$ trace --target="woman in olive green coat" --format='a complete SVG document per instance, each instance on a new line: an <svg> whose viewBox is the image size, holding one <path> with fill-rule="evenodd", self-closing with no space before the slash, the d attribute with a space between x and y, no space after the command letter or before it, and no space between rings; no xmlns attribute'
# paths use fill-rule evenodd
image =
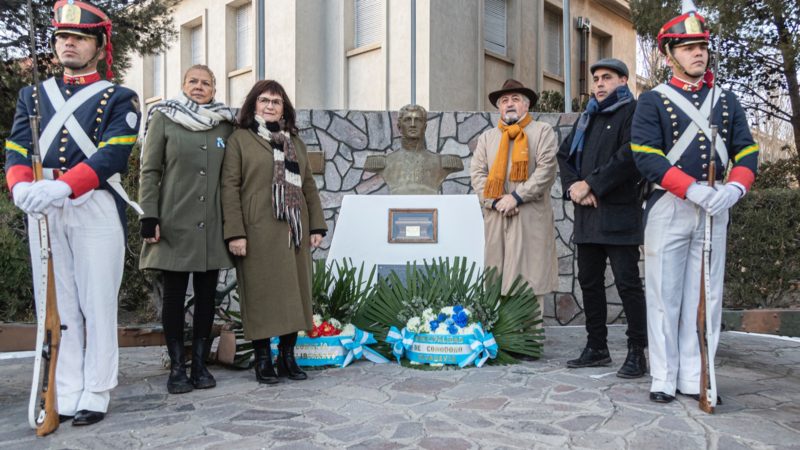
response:
<svg viewBox="0 0 800 450"><path fill-rule="evenodd" d="M319 245L327 229L317 188L310 169L305 146L297 136L294 109L282 86L273 80L263 80L256 83L248 95L240 112L238 128L231 136L224 160L222 174L222 203L225 239L235 259L245 338L253 341L256 360L256 378L261 383L274 384L279 376L297 380L305 379L306 375L297 365L293 354L298 331L312 329L311 271L312 267L311 248ZM273 368L269 350L269 337L280 336L277 376Z"/></svg>
<svg viewBox="0 0 800 450"><path fill-rule="evenodd" d="M139 201L145 213L141 220L141 232L144 242L140 259L140 269L160 269L164 276L162 320L171 366L167 386L169 393L182 393L215 386L216 382L204 365L211 345L210 333L213 319L215 295L219 269L232 266L223 238L219 178L227 139L233 130L234 112L223 104L213 102L215 79L209 67L198 65L190 68L185 75L181 94L178 98L157 104L150 110L142 155ZM189 275L193 273L194 302L191 377L186 377L183 336L185 300Z"/></svg>

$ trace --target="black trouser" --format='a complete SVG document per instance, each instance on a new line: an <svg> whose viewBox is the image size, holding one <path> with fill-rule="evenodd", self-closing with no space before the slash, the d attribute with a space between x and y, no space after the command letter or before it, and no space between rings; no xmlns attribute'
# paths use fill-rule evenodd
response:
<svg viewBox="0 0 800 450"><path fill-rule="evenodd" d="M163 271L163 295L162 322L166 339L183 339L184 323L185 316L184 311L189 272L181 272ZM213 270L205 272L193 272L194 305L193 320L193 339L206 338L210 336L213 320L215 301L215 296L219 270Z"/></svg>
<svg viewBox="0 0 800 450"><path fill-rule="evenodd" d="M610 260L610 264L618 293L622 303L628 325L627 331L628 343L633 345L646 346L647 339L646 316L646 303L638 266L640 254L638 245L622 245L578 244L578 277L582 292L588 337L587 346L598 350L607 348L607 306L605 284L606 259Z"/></svg>
<svg viewBox="0 0 800 450"><path fill-rule="evenodd" d="M295 347L298 335L298 331L280 336L280 341L279 346L286 349L291 349ZM269 341L268 337L267 339L260 339L252 341L254 348L261 349L269 348Z"/></svg>

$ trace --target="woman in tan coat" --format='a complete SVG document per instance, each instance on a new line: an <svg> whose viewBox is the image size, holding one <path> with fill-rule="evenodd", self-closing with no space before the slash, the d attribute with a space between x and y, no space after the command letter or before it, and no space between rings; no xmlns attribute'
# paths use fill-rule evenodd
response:
<svg viewBox="0 0 800 450"><path fill-rule="evenodd" d="M256 83L247 96L239 115L239 128L231 136L224 160L222 174L222 206L224 221L224 236L235 259L245 338L253 341L256 378L260 383L273 384L281 377L297 380L306 380L306 374L296 365L294 350L298 331L312 329L311 271L312 267L311 248L319 245L327 229L324 219L318 191L310 169L305 146L297 136L294 109L283 87L274 80L263 80ZM269 338L280 335L277 375L273 367L269 347Z"/></svg>
<svg viewBox="0 0 800 450"><path fill-rule="evenodd" d="M186 71L180 97L154 105L149 114L142 156L139 201L145 213L141 220L141 234L144 241L140 261L140 269L156 269L162 271L164 280L162 320L171 366L167 386L169 393L184 393L196 389L213 388L217 383L205 366L211 342L210 333L213 320L215 294L219 269L232 266L223 239L219 179L227 138L233 132L234 112L223 104L214 102L215 78L208 66L196 65ZM191 378L187 377L184 362L184 304L189 274L193 274L194 302Z"/></svg>

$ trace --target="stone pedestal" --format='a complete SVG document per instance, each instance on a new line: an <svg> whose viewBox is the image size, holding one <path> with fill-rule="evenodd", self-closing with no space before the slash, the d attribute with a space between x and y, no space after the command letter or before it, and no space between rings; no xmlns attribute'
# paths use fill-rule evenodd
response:
<svg viewBox="0 0 800 450"><path fill-rule="evenodd" d="M372 195L366 196L351 195L344 196L327 260L327 264L349 258L357 268L363 263L368 272L374 265L378 267L378 272L384 273L393 267L404 266L408 261L420 265L425 261L431 261L443 258L465 257L469 262L475 262L478 269L483 269L484 251L483 219L477 195ZM389 242L389 212L393 209L435 209L437 217L437 231L436 242L419 243L403 242Z"/></svg>

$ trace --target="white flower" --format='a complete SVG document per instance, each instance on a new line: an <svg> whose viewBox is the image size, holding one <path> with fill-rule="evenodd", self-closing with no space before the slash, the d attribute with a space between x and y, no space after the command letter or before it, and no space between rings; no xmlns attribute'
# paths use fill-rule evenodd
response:
<svg viewBox="0 0 800 450"><path fill-rule="evenodd" d="M432 364L428 364L432 367L442 367L446 364L440 363L430 363Z"/></svg>
<svg viewBox="0 0 800 450"><path fill-rule="evenodd" d="M342 335L350 336L354 336L355 332L355 328L353 324L348 324L343 327L341 334Z"/></svg>
<svg viewBox="0 0 800 450"><path fill-rule="evenodd" d="M304 337L306 336L306 332L302 330L298 332L298 337Z"/></svg>
<svg viewBox="0 0 800 450"><path fill-rule="evenodd" d="M447 315L448 316L452 316L454 312L453 309L453 307L445 307L441 309L440 312Z"/></svg>
<svg viewBox="0 0 800 450"><path fill-rule="evenodd" d="M423 311L422 316L425 322L429 322L437 317L437 315L433 312L432 308L428 308Z"/></svg>
<svg viewBox="0 0 800 450"><path fill-rule="evenodd" d="M464 308L463 311L466 315L470 316L471 314L471 313L468 309Z"/></svg>
<svg viewBox="0 0 800 450"><path fill-rule="evenodd" d="M423 333L427 334L431 333L430 323L427 321L423 322L419 328L418 333Z"/></svg>
<svg viewBox="0 0 800 450"><path fill-rule="evenodd" d="M418 332L418 330L421 324L421 320L420 318L415 316L408 320L407 325L406 323L406 328L413 332Z"/></svg>
<svg viewBox="0 0 800 450"><path fill-rule="evenodd" d="M332 318L327 322L336 328L337 330L341 330L342 328L342 324L336 319Z"/></svg>
<svg viewBox="0 0 800 450"><path fill-rule="evenodd" d="M313 317L313 322L314 326L319 326L321 325L323 320L322 319L321 315L317 314L314 314Z"/></svg>
<svg viewBox="0 0 800 450"><path fill-rule="evenodd" d="M448 335L450 334L448 330L448 325L443 322L440 322L436 330L432 330L434 334L444 335Z"/></svg>
<svg viewBox="0 0 800 450"><path fill-rule="evenodd" d="M409 360L409 363L412 365L421 365L423 364L412 360Z"/></svg>
<svg viewBox="0 0 800 450"><path fill-rule="evenodd" d="M461 328L460 327L458 334L461 335L470 335L474 334L476 324L470 324L465 327Z"/></svg>

